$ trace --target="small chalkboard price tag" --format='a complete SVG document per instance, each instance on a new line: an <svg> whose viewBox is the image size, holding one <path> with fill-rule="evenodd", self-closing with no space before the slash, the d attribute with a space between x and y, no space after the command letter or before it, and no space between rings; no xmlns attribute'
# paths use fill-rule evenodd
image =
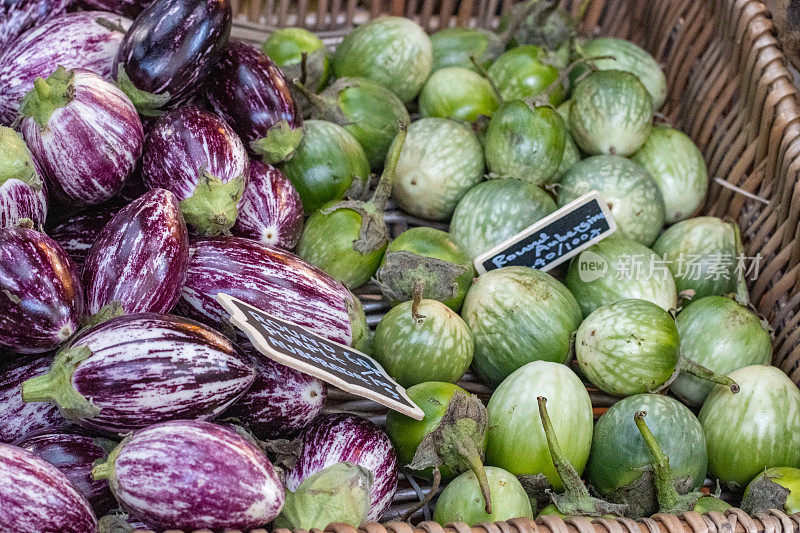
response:
<svg viewBox="0 0 800 533"><path fill-rule="evenodd" d="M474 265L479 275L492 270L508 266L525 266L547 271L564 262L613 233L617 227L605 202L596 190L584 195L544 218L474 259Z"/></svg>
<svg viewBox="0 0 800 533"><path fill-rule="evenodd" d="M417 420L424 419L424 412L407 395L405 389L395 382L374 359L352 348L326 339L296 324L276 317L227 294L218 293L217 300L231 315L230 322L245 333L255 348L264 355L280 363L323 380L350 393L370 399Z"/></svg>

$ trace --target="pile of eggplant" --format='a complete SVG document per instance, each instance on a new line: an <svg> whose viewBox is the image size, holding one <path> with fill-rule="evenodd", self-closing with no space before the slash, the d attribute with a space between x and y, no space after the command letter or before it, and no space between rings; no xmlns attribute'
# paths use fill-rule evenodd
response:
<svg viewBox="0 0 800 533"><path fill-rule="evenodd" d="M652 56L631 42L610 38L578 39L575 19L547 0L521 2L502 19L499 32L451 27L429 36L413 20L384 16L358 26L332 51L317 36L296 27L275 31L258 47L231 38L232 8L226 0L19 0L0 4L0 481L0 530L12 532L323 528L329 523L407 519L422 506L437 522L484 522L542 515L639 518L658 512L726 510L731 504L699 490L709 476L749 512L777 507L800 512L800 389L771 362L771 332L747 304L739 229L732 221L694 216L703 205L709 180L702 154L688 136L654 119L667 100L667 80ZM426 414L420 422L395 412L372 420L326 408L326 382L279 364L252 347L215 298L222 292L375 358ZM472 261L484 252L593 189L603 194L619 230L550 274L526 267L503 267L477 277ZM429 488L418 509L390 510L401 473ZM369 329L357 290L381 294L392 308ZM617 402L595 422L587 384L597 388ZM493 390L487 404L457 384L467 373ZM386 208L403 210L413 227L396 235L390 232Z"/></svg>

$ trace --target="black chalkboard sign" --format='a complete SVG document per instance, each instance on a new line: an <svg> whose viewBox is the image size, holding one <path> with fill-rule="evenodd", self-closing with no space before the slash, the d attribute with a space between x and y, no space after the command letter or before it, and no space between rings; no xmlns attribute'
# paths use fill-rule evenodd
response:
<svg viewBox="0 0 800 533"><path fill-rule="evenodd" d="M420 421L425 414L407 395L405 389L395 382L374 359L352 348L326 339L296 324L276 317L229 295L220 293L216 298L231 315L230 322L247 335L254 347L267 357L304 373L315 376L341 389L372 400Z"/></svg>
<svg viewBox="0 0 800 533"><path fill-rule="evenodd" d="M547 271L562 263L616 231L616 225L605 202L596 190L586 194L477 257L474 262L475 268L479 274L507 266L525 266Z"/></svg>

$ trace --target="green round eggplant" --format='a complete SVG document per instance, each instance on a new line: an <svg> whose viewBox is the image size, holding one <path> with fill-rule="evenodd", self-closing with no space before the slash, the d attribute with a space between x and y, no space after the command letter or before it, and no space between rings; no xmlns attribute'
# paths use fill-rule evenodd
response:
<svg viewBox="0 0 800 533"><path fill-rule="evenodd" d="M540 95L552 85L559 77L559 69L549 63L548 52L540 47L529 45L524 45L509 50L498 57L488 69L488 75L499 89L503 100L511 100L529 98ZM551 105L558 106L564 99L564 92L563 87L558 87L550 93L548 100Z"/></svg>
<svg viewBox="0 0 800 533"><path fill-rule="evenodd" d="M575 355L582 372L592 383L605 392L617 396L624 396L655 391L664 385L674 374L679 361L679 336L673 317L666 311L652 302L638 299L626 299L602 306L593 311L581 324L577 331L575 342Z"/></svg>
<svg viewBox="0 0 800 533"><path fill-rule="evenodd" d="M585 317L600 306L625 299L641 299L651 301L667 311L677 306L677 294L674 280L668 268L662 264L662 259L650 249L638 242L621 235L614 234L582 252L571 261L564 283L577 300Z"/></svg>
<svg viewBox="0 0 800 533"><path fill-rule="evenodd" d="M517 369L532 361L566 362L570 351L570 338L581 322L581 311L575 299L563 285L546 273L529 267L513 266L493 270L477 278L468 292L461 313L475 338L475 350L473 367L486 384L496 386Z"/></svg>
<svg viewBox="0 0 800 533"><path fill-rule="evenodd" d="M587 470L587 479L600 496L616 503L627 504L631 515L636 517L649 516L658 511L659 506L652 477L644 468L654 461L634 421L636 411L645 411L647 424L663 451L669 458L669 463L677 491L682 494L699 488L705 480L707 463L707 449L705 435L698 419L690 410L679 402L667 396L654 394L638 394L626 398L614 404L596 421Z"/></svg>
<svg viewBox="0 0 800 533"><path fill-rule="evenodd" d="M559 181L558 196L558 206L562 207L582 196L594 190L598 191L608 205L619 232L647 246L652 245L664 224L665 216L664 199L655 181L644 168L624 157L611 155L597 155L583 160L573 165Z"/></svg>
<svg viewBox="0 0 800 533"><path fill-rule="evenodd" d="M777 501L771 503L779 503L783 511L790 515L800 513L800 468L789 466L782 467L773 467L767 469L756 477L748 484L744 492L743 498L743 502L747 501L752 498L768 493L765 489L769 486L769 482L779 485L790 492L783 502ZM778 507L775 504L765 508L754 509L755 512L765 512L772 508Z"/></svg>
<svg viewBox="0 0 800 533"><path fill-rule="evenodd" d="M557 491L563 488L552 461L538 408L538 396L547 398L547 409L562 452L580 475L583 471L589 456L592 437L593 415L591 400L583 383L570 368L562 364L543 361L535 361L523 366L512 374L498 386L491 397L487 407L489 423L486 457L487 464L503 468L516 475L531 475L544 474Z"/></svg>
<svg viewBox="0 0 800 533"><path fill-rule="evenodd" d="M482 28L451 27L438 31L430 36L433 53L433 71L443 68L452 67L460 67L475 70L475 67L471 60L473 56L481 67L486 67L502 53L505 47L501 37L493 32Z"/></svg>
<svg viewBox="0 0 800 533"><path fill-rule="evenodd" d="M303 126L303 139L291 159L281 164L279 168L292 183L299 193L305 212L311 213L317 210L325 203L343 198L354 182L359 182L362 186L366 184L370 173L370 167L363 149L360 144L352 135L339 125L319 120L307 120Z"/></svg>
<svg viewBox="0 0 800 533"><path fill-rule="evenodd" d="M373 343L373 357L379 362L389 375L405 388L427 381L455 382L462 377L472 362L474 347L472 335L466 323L457 313L439 301L422 299L416 307L413 301L404 302L391 309L381 320L377 326Z"/></svg>
<svg viewBox="0 0 800 533"><path fill-rule="evenodd" d="M572 98L565 100L557 106L556 110L559 115L562 118L569 133L572 134L570 127L569 116L570 110L572 106Z"/></svg>
<svg viewBox="0 0 800 533"><path fill-rule="evenodd" d="M500 468L486 466L486 472L492 497L492 513L486 513L483 498L477 478L472 471L465 472L449 483L438 497L434 511L433 520L443 526L455 522L464 522L470 526L482 523L489 523L517 518L533 518L533 512L528 496L521 484L514 475Z"/></svg>
<svg viewBox="0 0 800 533"><path fill-rule="evenodd" d="M283 72L288 80L302 79L302 66L303 54L306 54L306 77L305 84L317 92L321 91L326 86L331 74L330 58L324 42L314 34L302 28L283 28L273 32L262 44L262 50Z"/></svg>
<svg viewBox="0 0 800 533"><path fill-rule="evenodd" d="M333 59L333 68L337 77L361 77L377 83L394 92L403 103L408 103L418 95L431 72L433 61L431 40L421 26L409 19L402 17L383 16L361 25L345 37L336 49Z"/></svg>
<svg viewBox="0 0 800 533"><path fill-rule="evenodd" d="M555 181L560 181L569 170L581 160L581 154L570 133L567 130L566 135L566 139L564 152L561 163L555 175Z"/></svg>
<svg viewBox="0 0 800 533"><path fill-rule="evenodd" d="M690 290L694 292L694 298L700 298L711 295L725 295L736 291L739 262L736 241L736 224L714 217L698 217L679 222L666 229L653 246L653 250L664 259L674 278L678 292Z"/></svg>
<svg viewBox="0 0 800 533"><path fill-rule="evenodd" d="M489 122L484 139L486 161L489 171L500 176L518 178L538 185L548 182L554 177L560 166L566 141L566 132L563 122L553 108L544 106L531 108L524 102L516 100L502 103Z"/></svg>
<svg viewBox="0 0 800 533"><path fill-rule="evenodd" d="M653 57L647 52L632 42L622 39L607 37L599 37L586 42L581 46L582 55L588 58L610 56L605 59L592 60L591 65L600 70L611 70L626 71L636 76L646 88L651 97L654 110L658 110L663 106L667 96L667 85L664 73ZM584 66L578 66L570 73L572 80L576 79L588 69Z"/></svg>
<svg viewBox="0 0 800 533"><path fill-rule="evenodd" d="M556 205L552 198L541 188L528 182L512 178L499 178L480 183L468 191L458 204L452 216L450 224L450 232L458 242L462 244L468 256L473 259L556 210Z"/></svg>
<svg viewBox="0 0 800 533"><path fill-rule="evenodd" d="M468 190L483 179L484 168L483 149L476 135L470 128L455 121L439 118L424 118L414 122L409 126L404 148L398 163L393 193L393 198L402 209L412 215L431 220L446 220L450 218L458 202Z"/></svg>
<svg viewBox="0 0 800 533"><path fill-rule="evenodd" d="M676 323L680 339L680 349L683 356L709 369L722 374L728 374L745 366L769 364L772 357L772 343L770 333L756 314L732 299L719 296L708 296L691 302L676 317ZM671 386L672 393L685 403L694 406L701 406L714 385L687 373L681 373Z"/></svg>
<svg viewBox="0 0 800 533"><path fill-rule="evenodd" d="M629 156L638 150L645 142L652 128L653 109L652 100L646 88L636 76L628 72L613 70L600 70L592 73L581 80L575 87L572 94L572 103L569 113L570 130L576 142L581 149L591 155L606 154Z"/></svg>
<svg viewBox="0 0 800 533"><path fill-rule="evenodd" d="M419 109L422 117L433 117L446 118L469 122L475 121L481 115L489 117L497 110L499 103L494 91L489 81L475 71L460 67L447 67L435 71L426 82L419 96Z"/></svg>
<svg viewBox="0 0 800 533"><path fill-rule="evenodd" d="M440 301L458 313L461 308L465 297L475 275L475 271L472 259L458 239L446 232L423 226L407 229L389 243L381 267L386 266L387 262L391 263L395 253L403 251L412 253L425 258L431 258L449 263L463 268L463 272L456 277L454 281L457 286L455 296ZM389 303L393 306L400 304L401 300L388 296ZM422 292L422 298L431 298L426 292Z"/></svg>
<svg viewBox="0 0 800 533"><path fill-rule="evenodd" d="M664 198L666 210L665 222L671 224L687 218L700 208L705 198L708 186L707 168L701 152L688 136L677 130L662 126L656 126L652 130L644 145L630 158L647 170L656 182Z"/></svg>
<svg viewBox="0 0 800 533"><path fill-rule="evenodd" d="M739 384L739 393L733 394L727 387L719 385L712 389L699 413L699 419L704 429L708 446L709 473L726 486L741 489L752 479L767 468L800 464L800 389L779 368L763 365L753 365L736 370L728 375Z"/></svg>

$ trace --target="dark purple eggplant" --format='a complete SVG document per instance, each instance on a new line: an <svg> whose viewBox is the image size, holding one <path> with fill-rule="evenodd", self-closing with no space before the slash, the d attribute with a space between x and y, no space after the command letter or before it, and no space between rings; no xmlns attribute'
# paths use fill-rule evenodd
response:
<svg viewBox="0 0 800 533"><path fill-rule="evenodd" d="M153 2L138 15L122 42L114 62L114 76L119 86L131 99L142 115L156 116L185 102L199 90L228 41L232 21L231 4L226 0L161 0Z"/></svg>
<svg viewBox="0 0 800 533"><path fill-rule="evenodd" d="M31 221L36 228L43 226L46 218L48 205L47 198L47 190L42 175L41 170L21 136L11 128L0 126L0 227L15 226L27 219Z"/></svg>
<svg viewBox="0 0 800 533"><path fill-rule="evenodd" d="M186 283L177 308L180 313L215 327L225 327L229 315L216 300L217 293L225 293L279 317L308 328L315 333L334 341L358 347L365 341L367 331L364 313L358 299L341 284L323 272L288 252L245 238L227 237L197 240L190 248L190 264Z"/></svg>
<svg viewBox="0 0 800 533"><path fill-rule="evenodd" d="M280 438L291 438L315 419L321 412L327 396L327 385L319 379L278 363L260 353L248 342L240 342L239 347L249 359L256 372L256 377L250 389L227 411L227 415L237 418L252 431L255 436L264 440Z"/></svg>
<svg viewBox="0 0 800 533"><path fill-rule="evenodd" d="M129 314L148 312L165 313L171 310L179 299L188 268L188 236L186 226L177 200L171 192L163 189L153 189L118 212L102 230L88 253L84 270L84 284L86 291L86 305L88 314L98 314L106 306L119 305L124 313Z"/></svg>
<svg viewBox="0 0 800 533"><path fill-rule="evenodd" d="M131 21L111 13L95 11L86 11L61 15L24 33L0 54L0 124L9 125L15 121L21 100L33 87L33 80L38 77L46 78L60 66L67 68L83 68L96 73L105 78L110 79L113 61L123 37Z"/></svg>
<svg viewBox="0 0 800 533"><path fill-rule="evenodd" d="M249 174L249 160L242 141L230 127L213 114L194 106L185 106L163 115L149 132L145 146L142 167L144 183L148 188L162 188L173 192L178 199L186 221L202 235L211 236L229 232L236 220Z"/></svg>
<svg viewBox="0 0 800 533"><path fill-rule="evenodd" d="M135 18L150 4L152 0L81 0L79 3L82 7L93 10L97 10L109 12L131 18Z"/></svg>
<svg viewBox="0 0 800 533"><path fill-rule="evenodd" d="M226 337L193 321L170 315L144 313L113 318L82 332L57 354L48 374L26 381L22 387L23 401L52 401L58 404L63 415L81 426L108 432L122 434L162 421L182 419L210 419L222 412L244 393L254 381L254 370L238 353Z"/></svg>
<svg viewBox="0 0 800 533"><path fill-rule="evenodd" d="M260 156L267 163L276 163L290 158L302 138L302 117L292 97L289 84L276 64L260 51L243 42L233 41L228 44L207 81L205 95L215 112L230 124L252 151Z"/></svg>
<svg viewBox="0 0 800 533"><path fill-rule="evenodd" d="M132 516L159 529L178 529L189 531L196 529L250 529L264 526L278 515L284 503L283 487L269 459L254 443L229 429L212 423L200 421L177 421L157 424L131 434L110 454L107 462L98 464L93 471L94 479L107 479L122 508Z"/></svg>
<svg viewBox="0 0 800 533"><path fill-rule="evenodd" d="M47 232L70 256L79 268L82 269L87 255L92 245L101 231L120 209L114 206L107 207L96 208L73 216Z"/></svg>
<svg viewBox="0 0 800 533"><path fill-rule="evenodd" d="M27 403L22 400L21 391L21 386L24 381L47 373L52 362L52 357L42 357L37 355L21 357L3 363L0 368L0 442L14 444L29 436L43 432L62 431L70 426L69 421L62 416L55 405L50 403ZM3 359L10 359L6 355Z"/></svg>
<svg viewBox="0 0 800 533"><path fill-rule="evenodd" d="M91 476L91 471L95 461L106 459L110 451L116 446L115 442L107 439L91 437L74 433L46 433L27 438L18 445L55 466L63 473L88 500L97 513L104 513L114 508L114 499L106 482L93 480Z"/></svg>
<svg viewBox="0 0 800 533"><path fill-rule="evenodd" d="M45 22L50 19L63 13L73 0L4 0L0 5L0 51L11 45L16 38L28 30Z"/></svg>
<svg viewBox="0 0 800 533"><path fill-rule="evenodd" d="M340 462L349 462L363 467L373 473L372 500L367 519L371 521L377 521L390 505L396 491L398 479L397 468L397 456L389 438L378 426L368 420L350 414L332 414L319 417L301 433L301 455L293 468L287 472L285 482L286 489L295 492L303 480L327 467Z"/></svg>
<svg viewBox="0 0 800 533"><path fill-rule="evenodd" d="M94 533L97 529L97 520L88 501L64 474L53 465L30 452L19 447L0 443L0 486L6 487L0 500L0 531L10 532L65 533Z"/></svg>
<svg viewBox="0 0 800 533"><path fill-rule="evenodd" d="M81 206L99 204L110 199L120 191L125 181L133 171L142 151L144 137L142 125L135 108L123 92L97 74L83 69L67 70L60 66L48 79L37 78L34 82L35 88L26 95L20 107L20 130L34 157L41 166L52 192L66 202Z"/></svg>
<svg viewBox="0 0 800 533"><path fill-rule="evenodd" d="M290 250L294 248L298 241L303 227L303 208L299 194L292 184L276 167L251 160L249 182L245 189L236 223L232 230L235 235L250 238L274 246Z"/></svg>
<svg viewBox="0 0 800 533"><path fill-rule="evenodd" d="M41 353L54 349L71 337L78 327L84 311L84 296L76 266L57 243L44 234L32 229L18 227L0 229L0 316L0 344L20 353Z"/></svg>

